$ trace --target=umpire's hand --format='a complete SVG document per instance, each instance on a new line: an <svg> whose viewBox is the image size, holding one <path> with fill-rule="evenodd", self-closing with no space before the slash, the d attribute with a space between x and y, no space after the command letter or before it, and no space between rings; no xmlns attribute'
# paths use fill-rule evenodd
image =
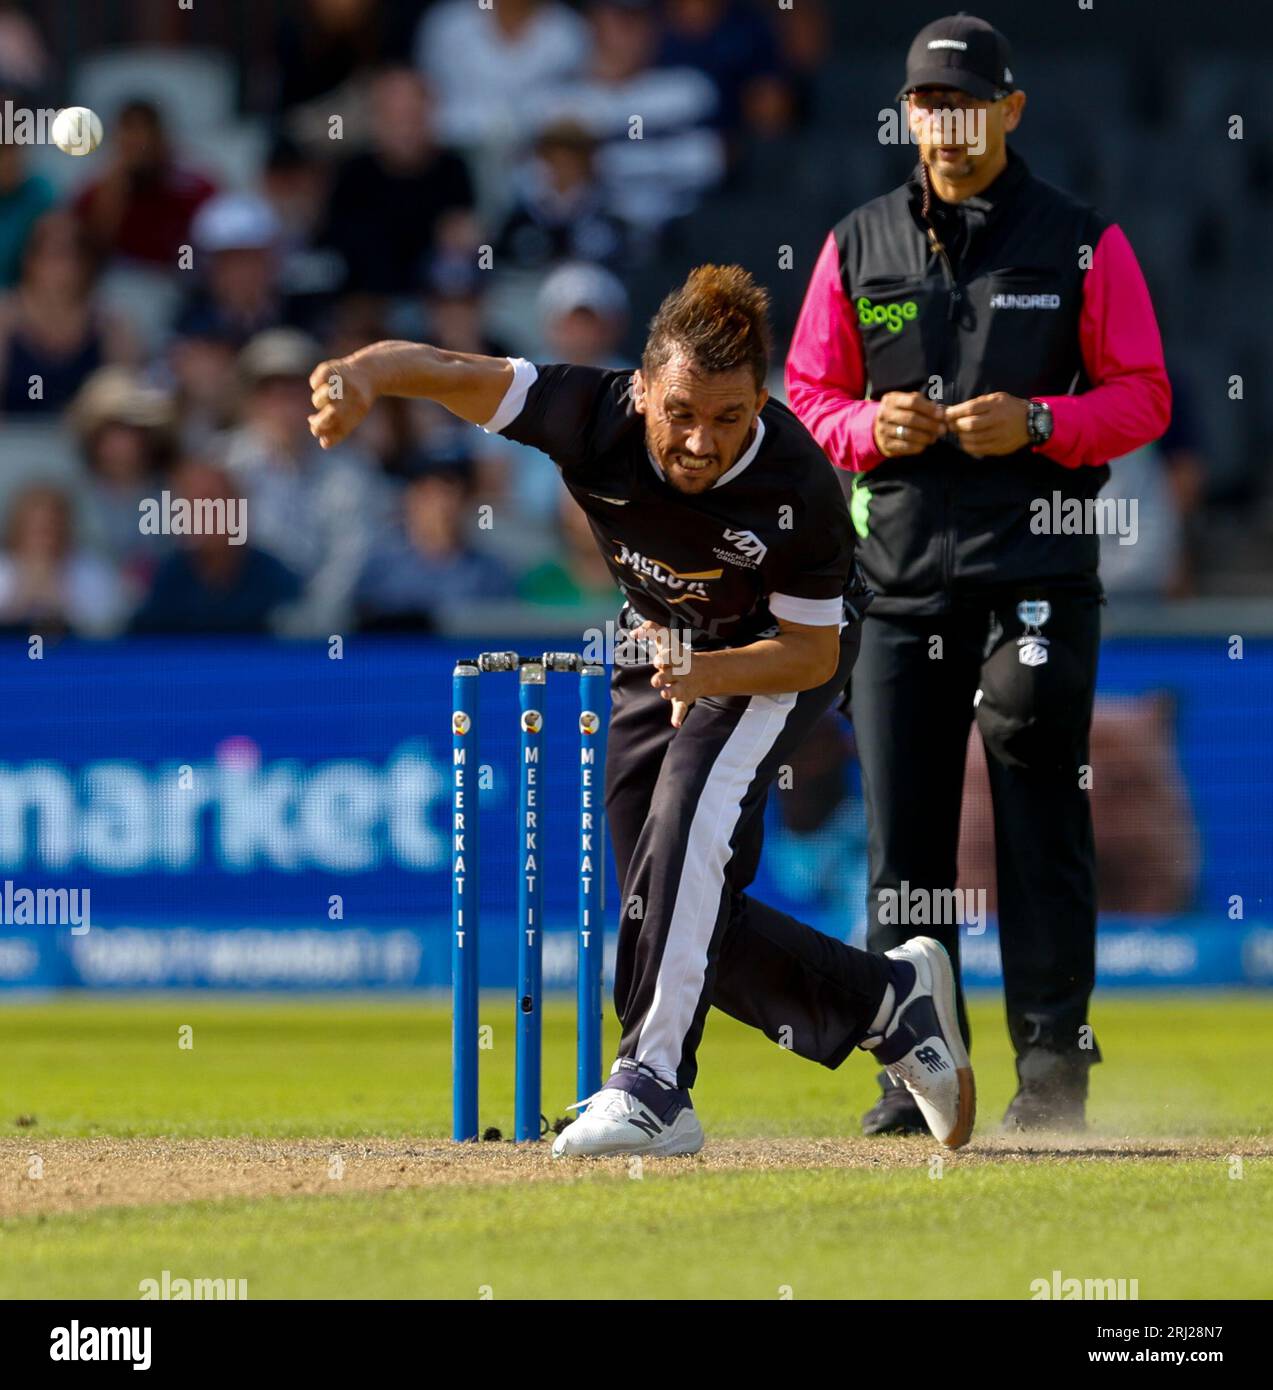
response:
<svg viewBox="0 0 1273 1390"><path fill-rule="evenodd" d="M875 445L885 457L899 457L919 454L947 433L946 410L922 392L885 392L880 401L873 429Z"/></svg>
<svg viewBox="0 0 1273 1390"><path fill-rule="evenodd" d="M949 407L945 413L955 443L967 453L975 457L999 456L1019 451L1029 445L1028 417L1029 401L1003 392L993 392Z"/></svg>

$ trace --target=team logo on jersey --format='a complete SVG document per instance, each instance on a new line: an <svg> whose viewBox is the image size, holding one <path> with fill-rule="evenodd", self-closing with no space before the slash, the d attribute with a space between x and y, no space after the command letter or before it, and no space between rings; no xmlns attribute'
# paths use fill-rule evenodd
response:
<svg viewBox="0 0 1273 1390"><path fill-rule="evenodd" d="M529 709L522 712L520 721L522 730L532 734L537 734L542 730L543 718L541 711Z"/></svg>
<svg viewBox="0 0 1273 1390"><path fill-rule="evenodd" d="M458 710L453 712L452 723L452 730L454 735L463 736L467 734L471 726L471 721L467 713Z"/></svg>
<svg viewBox="0 0 1273 1390"><path fill-rule="evenodd" d="M758 566L766 555L768 547L753 531L726 529L723 533L723 539L734 547L733 551L715 547L713 553L719 558L735 565Z"/></svg>
<svg viewBox="0 0 1273 1390"><path fill-rule="evenodd" d="M665 597L664 602L680 603L691 597L707 598L707 583L721 578L723 570L719 569L688 572L679 572L669 565L652 557L646 556L619 541L619 553L613 557L614 563L634 572L643 583L652 582L676 597Z"/></svg>

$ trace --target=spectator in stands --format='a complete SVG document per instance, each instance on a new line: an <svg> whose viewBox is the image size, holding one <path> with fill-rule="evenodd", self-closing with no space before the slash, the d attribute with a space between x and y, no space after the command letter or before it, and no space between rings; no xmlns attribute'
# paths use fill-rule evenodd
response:
<svg viewBox="0 0 1273 1390"><path fill-rule="evenodd" d="M1180 521L1180 548L1175 569L1168 582L1168 596L1175 599L1190 597L1196 593L1200 519L1203 512L1211 466L1202 424L1190 382L1169 371L1173 399L1172 418L1159 444L1175 509Z"/></svg>
<svg viewBox="0 0 1273 1390"><path fill-rule="evenodd" d="M604 191L597 178L595 168L596 141L577 121L563 120L544 128L536 142L532 158L517 168L514 174L515 198L494 241L496 264L500 269L536 270L566 260L587 260L615 268L625 260L626 238L622 224L606 210Z"/></svg>
<svg viewBox="0 0 1273 1390"><path fill-rule="evenodd" d="M483 291L489 276L478 269L473 258L449 256L436 258L428 269L423 307L426 321L424 336L434 345L456 351L498 356L508 355L506 347L486 333Z"/></svg>
<svg viewBox="0 0 1273 1390"><path fill-rule="evenodd" d="M566 490L558 488L558 530L556 551L552 556L526 573L519 584L519 595L524 601L541 606L579 605L591 602L612 608L619 591L592 534L586 515Z"/></svg>
<svg viewBox="0 0 1273 1390"><path fill-rule="evenodd" d="M287 136L279 136L271 146L261 175L261 191L273 211L278 227L278 286L290 307L290 318L299 326L310 328L322 319L344 279L344 261L337 251L317 244L327 210L330 171Z"/></svg>
<svg viewBox="0 0 1273 1390"><path fill-rule="evenodd" d="M92 374L73 401L68 413L88 475L80 495L80 517L86 543L117 567L126 585L138 596L147 588L160 554L155 537L143 536L139 529L139 505L145 498L154 497L163 486L174 453L176 416L173 399L163 391L147 385L136 371L122 367L105 367Z"/></svg>
<svg viewBox="0 0 1273 1390"><path fill-rule="evenodd" d="M52 415L65 407L88 376L102 364L129 360L134 349L122 325L93 302L93 268L80 227L68 213L53 211L37 221L28 240L17 285L0 300L0 410L6 415Z"/></svg>
<svg viewBox="0 0 1273 1390"><path fill-rule="evenodd" d="M371 545L385 523L384 485L369 458L354 445L323 451L308 432L307 417L311 407L308 375L324 354L318 344L296 330L278 329L257 336L240 353L239 372L244 392L241 423L223 442L221 458L248 500L251 539L303 579L302 601L279 620L282 631L299 635L325 635L340 631L349 618L352 592Z"/></svg>
<svg viewBox="0 0 1273 1390"><path fill-rule="evenodd" d="M1123 544L1117 534L1101 534L1100 565L1103 585L1110 598L1175 599L1190 597L1195 591L1196 522L1204 499L1208 469L1197 415L1189 388L1175 373L1171 373L1172 417L1161 439L1111 463L1111 480L1101 491L1101 501L1135 507L1135 543Z"/></svg>
<svg viewBox="0 0 1273 1390"><path fill-rule="evenodd" d="M398 533L371 555L358 584L357 606L363 630L433 630L441 611L453 604L514 597L516 586L499 560L472 547L467 534L472 502L473 464L462 436L456 436L456 448L448 455L437 451L418 454L413 474L401 492Z"/></svg>
<svg viewBox="0 0 1273 1390"><path fill-rule="evenodd" d="M541 98L558 83L578 77L586 63L589 45L587 30L576 14L557 0L500 0L499 5L486 9L467 0L444 0L423 16L416 36L415 64L429 79L439 98L438 126L441 139L449 145L500 147L521 141L528 112L536 109Z"/></svg>
<svg viewBox="0 0 1273 1390"><path fill-rule="evenodd" d="M239 386L237 374L238 343L232 333L207 322L203 324L192 323L185 334L173 338L168 347L166 366L177 401L177 414L182 452L197 453L207 448L215 437L230 428L234 422Z"/></svg>
<svg viewBox="0 0 1273 1390"><path fill-rule="evenodd" d="M280 134L271 143L261 174L261 192L273 211L278 228L279 249L285 256L307 252L316 242L326 207L327 189L324 169L290 137Z"/></svg>
<svg viewBox="0 0 1273 1390"><path fill-rule="evenodd" d="M69 633L101 637L117 631L127 612L127 598L118 576L106 562L79 547L75 537L71 501L60 488L38 482L22 488L11 501L0 554L0 631L58 637Z"/></svg>
<svg viewBox="0 0 1273 1390"><path fill-rule="evenodd" d="M739 133L752 111L770 111L776 101L789 110L792 102L782 73L777 32L771 20L754 7L735 0L666 0L664 8L665 27L657 58L661 67L692 67L704 73L714 82L719 100L715 123L729 134Z"/></svg>
<svg viewBox="0 0 1273 1390"><path fill-rule="evenodd" d="M762 83L749 89L744 102L744 116L749 129L757 135L781 134L793 120L797 125L805 126L816 120L818 80L834 47L832 16L830 11L831 0L803 0L798 7L785 11L776 27L781 56L782 91L774 91L770 83ZM766 109L772 103L778 122L766 119Z"/></svg>
<svg viewBox="0 0 1273 1390"><path fill-rule="evenodd" d="M378 73L371 88L371 149L350 159L338 172L331 195L327 225L321 240L339 252L345 261L347 290L404 296L418 287L426 262L438 249L474 253L477 242L473 192L466 165L460 157L439 147L434 139L431 96L418 75L408 68L391 68Z"/></svg>
<svg viewBox="0 0 1273 1390"><path fill-rule="evenodd" d="M1182 524L1160 441L1153 442L1111 461L1109 482L1101 489L1101 505L1119 509L1110 513L1119 529L1104 530L1099 535L1101 584L1108 598L1161 599L1169 597L1184 560Z"/></svg>
<svg viewBox="0 0 1273 1390"><path fill-rule="evenodd" d="M21 145L0 143L0 288L9 288L17 282L27 240L36 221L53 207L56 199L53 187L43 175L31 173L25 168L25 150Z"/></svg>
<svg viewBox="0 0 1273 1390"><path fill-rule="evenodd" d="M51 63L38 27L28 15L23 13L9 0L0 5L0 82L30 92L40 89L49 76Z"/></svg>
<svg viewBox="0 0 1273 1390"><path fill-rule="evenodd" d="M481 436L480 474L482 498L495 504L498 516L514 523L499 525L476 538L480 547L510 558L519 569L537 566L558 546L560 481L558 471L544 453L496 434ZM630 307L625 288L615 275L601 267L577 262L560 266L545 279L537 298L542 360L620 368L632 365L621 351Z"/></svg>
<svg viewBox="0 0 1273 1390"><path fill-rule="evenodd" d="M240 347L256 334L289 321L289 307L277 284L281 227L270 203L255 193L225 193L210 199L200 210L192 226L198 283L180 311L175 327L177 336L222 339Z"/></svg>
<svg viewBox="0 0 1273 1390"><path fill-rule="evenodd" d="M150 592L132 619L131 631L141 634L241 634L266 633L277 615L300 598L303 589L299 578L272 556L249 543L237 544L229 529L181 537L176 550L161 564ZM198 460L181 464L172 481L173 497L192 503L230 503L239 499L240 490L224 470ZM248 525L253 521L249 507Z"/></svg>
<svg viewBox="0 0 1273 1390"><path fill-rule="evenodd" d="M606 190L608 208L637 233L651 238L667 221L691 211L703 194L720 180L725 168L723 141L714 126L720 103L712 79L693 68L654 68L660 38L658 14L650 0L591 0L588 11L595 48L587 76L544 95L538 106L547 125L569 118L587 129L599 142L598 168ZM639 138L634 138L634 121L640 119Z"/></svg>
<svg viewBox="0 0 1273 1390"><path fill-rule="evenodd" d="M73 204L95 252L103 258L119 258L176 271L181 246L190 243L190 226L196 211L215 192L214 186L205 176L178 163L171 152L159 109L150 101L137 99L126 103L117 115L104 153L111 161L107 172L81 192Z"/></svg>
<svg viewBox="0 0 1273 1390"><path fill-rule="evenodd" d="M602 267L580 262L558 267L545 281L539 293L539 305L548 360L596 367L621 368L630 365L621 351L629 310L628 297L621 280Z"/></svg>

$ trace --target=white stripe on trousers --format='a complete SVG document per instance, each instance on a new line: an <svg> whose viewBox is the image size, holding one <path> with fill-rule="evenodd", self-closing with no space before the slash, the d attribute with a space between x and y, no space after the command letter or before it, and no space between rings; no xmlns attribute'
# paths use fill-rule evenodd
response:
<svg viewBox="0 0 1273 1390"><path fill-rule="evenodd" d="M691 823L670 922L659 967L653 999L640 1030L634 1058L674 1085L682 1052L703 992L708 953L725 883L725 867L732 853L730 842L740 817L742 802L762 762L778 738L798 697L794 693L775 696L754 696L714 760Z"/></svg>

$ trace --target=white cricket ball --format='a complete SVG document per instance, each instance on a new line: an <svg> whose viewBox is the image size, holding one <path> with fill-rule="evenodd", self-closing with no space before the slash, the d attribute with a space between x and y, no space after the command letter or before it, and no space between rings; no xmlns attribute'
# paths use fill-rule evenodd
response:
<svg viewBox="0 0 1273 1390"><path fill-rule="evenodd" d="M67 155L82 156L92 153L102 143L103 129L100 118L91 109L80 106L71 106L59 111L52 124L51 133L54 144Z"/></svg>

